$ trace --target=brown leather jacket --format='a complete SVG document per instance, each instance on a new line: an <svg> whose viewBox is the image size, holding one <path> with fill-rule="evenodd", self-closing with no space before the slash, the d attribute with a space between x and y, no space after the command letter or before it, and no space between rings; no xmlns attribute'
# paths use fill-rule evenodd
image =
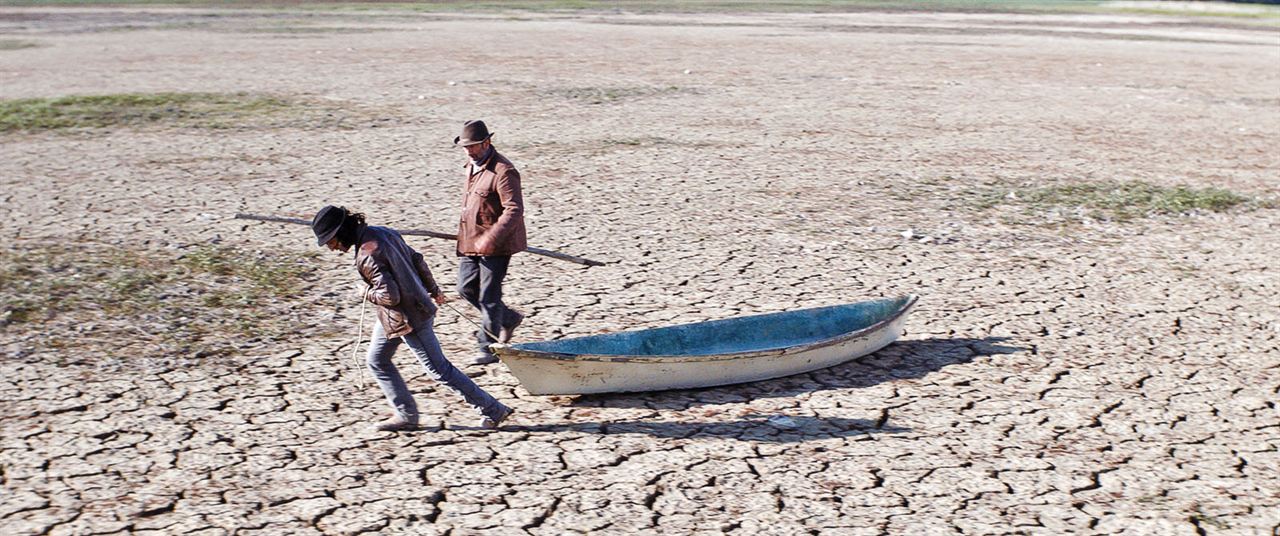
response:
<svg viewBox="0 0 1280 536"><path fill-rule="evenodd" d="M461 256L508 256L527 249L520 175L511 162L495 150L479 170L473 170L471 164L466 165L468 176L464 189L463 208L458 231L457 254ZM490 241L483 249L478 242L483 235Z"/></svg>
<svg viewBox="0 0 1280 536"><path fill-rule="evenodd" d="M438 309L430 297L440 295L440 290L421 254L409 247L398 232L387 227L365 226L357 235L359 245L355 255L355 266L368 287L364 292L364 298L377 306L377 316L389 339L408 334L431 319Z"/></svg>

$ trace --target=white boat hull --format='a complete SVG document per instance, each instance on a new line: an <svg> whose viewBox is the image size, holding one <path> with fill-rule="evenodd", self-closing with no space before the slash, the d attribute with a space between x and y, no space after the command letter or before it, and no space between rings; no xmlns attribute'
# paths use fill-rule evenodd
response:
<svg viewBox="0 0 1280 536"><path fill-rule="evenodd" d="M565 395L614 392L635 392L708 387L772 379L832 367L872 353L895 341L902 332L908 312L916 300L912 297L908 304L892 318L863 330L832 339L802 346L737 354L681 356L558 355L524 351L505 345L494 345L493 350L531 395Z"/></svg>

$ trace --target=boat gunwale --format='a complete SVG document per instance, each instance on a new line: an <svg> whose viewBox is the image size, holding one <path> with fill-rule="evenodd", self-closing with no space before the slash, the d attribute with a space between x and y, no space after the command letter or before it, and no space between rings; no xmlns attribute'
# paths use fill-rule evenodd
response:
<svg viewBox="0 0 1280 536"><path fill-rule="evenodd" d="M906 296L906 302L891 314L883 319L864 328L806 344L763 350L701 355L619 355L579 354L519 349L507 344L496 344L489 346L500 358L511 357L566 361L636 363L688 363L722 361L781 355L806 351L838 344L861 337L881 329L907 314L918 301L919 295L911 294Z"/></svg>

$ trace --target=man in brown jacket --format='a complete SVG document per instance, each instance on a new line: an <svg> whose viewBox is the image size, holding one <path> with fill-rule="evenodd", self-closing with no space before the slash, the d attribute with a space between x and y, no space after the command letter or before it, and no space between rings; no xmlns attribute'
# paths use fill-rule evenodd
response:
<svg viewBox="0 0 1280 536"><path fill-rule="evenodd" d="M520 175L512 163L496 151L491 142L492 135L482 120L466 121L461 136L455 137L454 144L465 149L470 159L466 167L466 180L464 186L463 208L458 231L457 254L460 258L458 273L458 293L481 312L483 329L476 333L479 351L472 364L496 363L496 358L488 349L489 344L509 341L514 330L524 319L522 314L506 306L502 300L502 284L512 255L526 249L526 232L523 217L523 204Z"/></svg>

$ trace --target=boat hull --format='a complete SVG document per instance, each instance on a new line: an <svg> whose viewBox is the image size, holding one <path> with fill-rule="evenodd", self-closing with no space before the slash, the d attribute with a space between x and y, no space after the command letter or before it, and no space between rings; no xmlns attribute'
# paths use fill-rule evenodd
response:
<svg viewBox="0 0 1280 536"><path fill-rule="evenodd" d="M531 395L563 395L620 392L635 392L708 387L772 379L831 367L874 352L895 341L902 332L908 312L916 302L916 296L910 296L891 314L867 327L824 340L783 348L723 354L680 356L567 354L524 350L517 345L494 345L493 350Z"/></svg>

